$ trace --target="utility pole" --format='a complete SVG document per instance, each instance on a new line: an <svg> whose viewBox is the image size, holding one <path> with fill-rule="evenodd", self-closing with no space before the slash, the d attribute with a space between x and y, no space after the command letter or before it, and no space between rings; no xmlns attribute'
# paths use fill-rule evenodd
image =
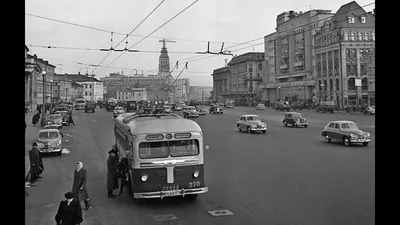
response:
<svg viewBox="0 0 400 225"><path fill-rule="evenodd" d="M339 28L339 64L341 85L341 98L342 110L344 110L344 97L343 82L342 65L342 50L341 39L342 35L341 32L341 28Z"/></svg>

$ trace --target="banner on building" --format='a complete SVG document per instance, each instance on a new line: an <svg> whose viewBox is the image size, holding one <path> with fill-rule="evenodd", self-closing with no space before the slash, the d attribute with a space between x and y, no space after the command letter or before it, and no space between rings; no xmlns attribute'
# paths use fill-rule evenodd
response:
<svg viewBox="0 0 400 225"><path fill-rule="evenodd" d="M356 80L355 78L355 86L359 87L362 86L361 83L361 79L357 78Z"/></svg>

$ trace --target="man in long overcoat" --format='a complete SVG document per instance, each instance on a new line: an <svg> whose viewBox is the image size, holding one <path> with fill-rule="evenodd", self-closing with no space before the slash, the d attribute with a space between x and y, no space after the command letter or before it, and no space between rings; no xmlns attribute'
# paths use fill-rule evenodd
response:
<svg viewBox="0 0 400 225"><path fill-rule="evenodd" d="M109 155L107 159L107 166L108 170L107 175L107 184L108 196L109 198L113 198L117 196L113 194L113 190L118 189L119 186L118 181L118 176L117 172L118 164L118 158L116 145L113 145L113 150L112 148L109 152L108 151Z"/></svg>
<svg viewBox="0 0 400 225"><path fill-rule="evenodd" d="M38 145L35 141L32 146L32 149L29 151L30 167L31 180L30 181L31 183L35 182L37 178L40 178L40 176L39 176L43 171L44 170L42 158L41 154L38 149Z"/></svg>
<svg viewBox="0 0 400 225"><path fill-rule="evenodd" d="M87 189L87 173L85 169L83 168L83 164L82 162L78 162L75 170L74 171L74 179L73 183L72 192L74 194L75 198L76 201L80 202L83 200L85 204L85 206L84 210L88 210L90 208L89 201L89 197Z"/></svg>
<svg viewBox="0 0 400 225"><path fill-rule="evenodd" d="M32 118L32 124L35 126L38 122L40 118L40 115L39 110Z"/></svg>
<svg viewBox="0 0 400 225"><path fill-rule="evenodd" d="M64 195L67 200L61 201L59 205L57 213L55 217L56 223L58 225L78 225L83 222L82 213L80 202L79 202L74 199L74 194L71 192L69 192Z"/></svg>

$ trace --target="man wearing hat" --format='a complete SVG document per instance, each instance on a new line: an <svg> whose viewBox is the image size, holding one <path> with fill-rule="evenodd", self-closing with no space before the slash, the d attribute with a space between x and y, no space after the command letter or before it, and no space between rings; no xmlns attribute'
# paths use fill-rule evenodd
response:
<svg viewBox="0 0 400 225"><path fill-rule="evenodd" d="M43 171L44 170L42 158L41 154L38 149L38 145L35 141L32 145L32 149L29 151L30 167L31 180L30 181L31 183L35 182L37 178L40 178L40 175Z"/></svg>
<svg viewBox="0 0 400 225"><path fill-rule="evenodd" d="M110 198L114 198L117 196L113 194L113 190L118 189L119 186L118 181L118 176L117 171L118 163L117 146L115 145L113 145L111 150L107 153L109 153L109 155L107 159L107 170L108 168L107 177L107 183L108 197Z"/></svg>
<svg viewBox="0 0 400 225"><path fill-rule="evenodd" d="M82 213L82 209L80 203L80 202L74 200L74 195L72 192L68 192L64 195L66 199L66 200L60 202L57 213L55 217L56 223L58 225L74 225L79 224L83 222Z"/></svg>

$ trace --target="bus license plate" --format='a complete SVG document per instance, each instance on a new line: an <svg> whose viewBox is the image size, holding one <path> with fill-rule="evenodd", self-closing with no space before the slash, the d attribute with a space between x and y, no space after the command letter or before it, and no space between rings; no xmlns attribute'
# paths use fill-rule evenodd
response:
<svg viewBox="0 0 400 225"><path fill-rule="evenodd" d="M162 191L162 195L165 196L177 196L181 195L181 190L171 190L169 191Z"/></svg>

